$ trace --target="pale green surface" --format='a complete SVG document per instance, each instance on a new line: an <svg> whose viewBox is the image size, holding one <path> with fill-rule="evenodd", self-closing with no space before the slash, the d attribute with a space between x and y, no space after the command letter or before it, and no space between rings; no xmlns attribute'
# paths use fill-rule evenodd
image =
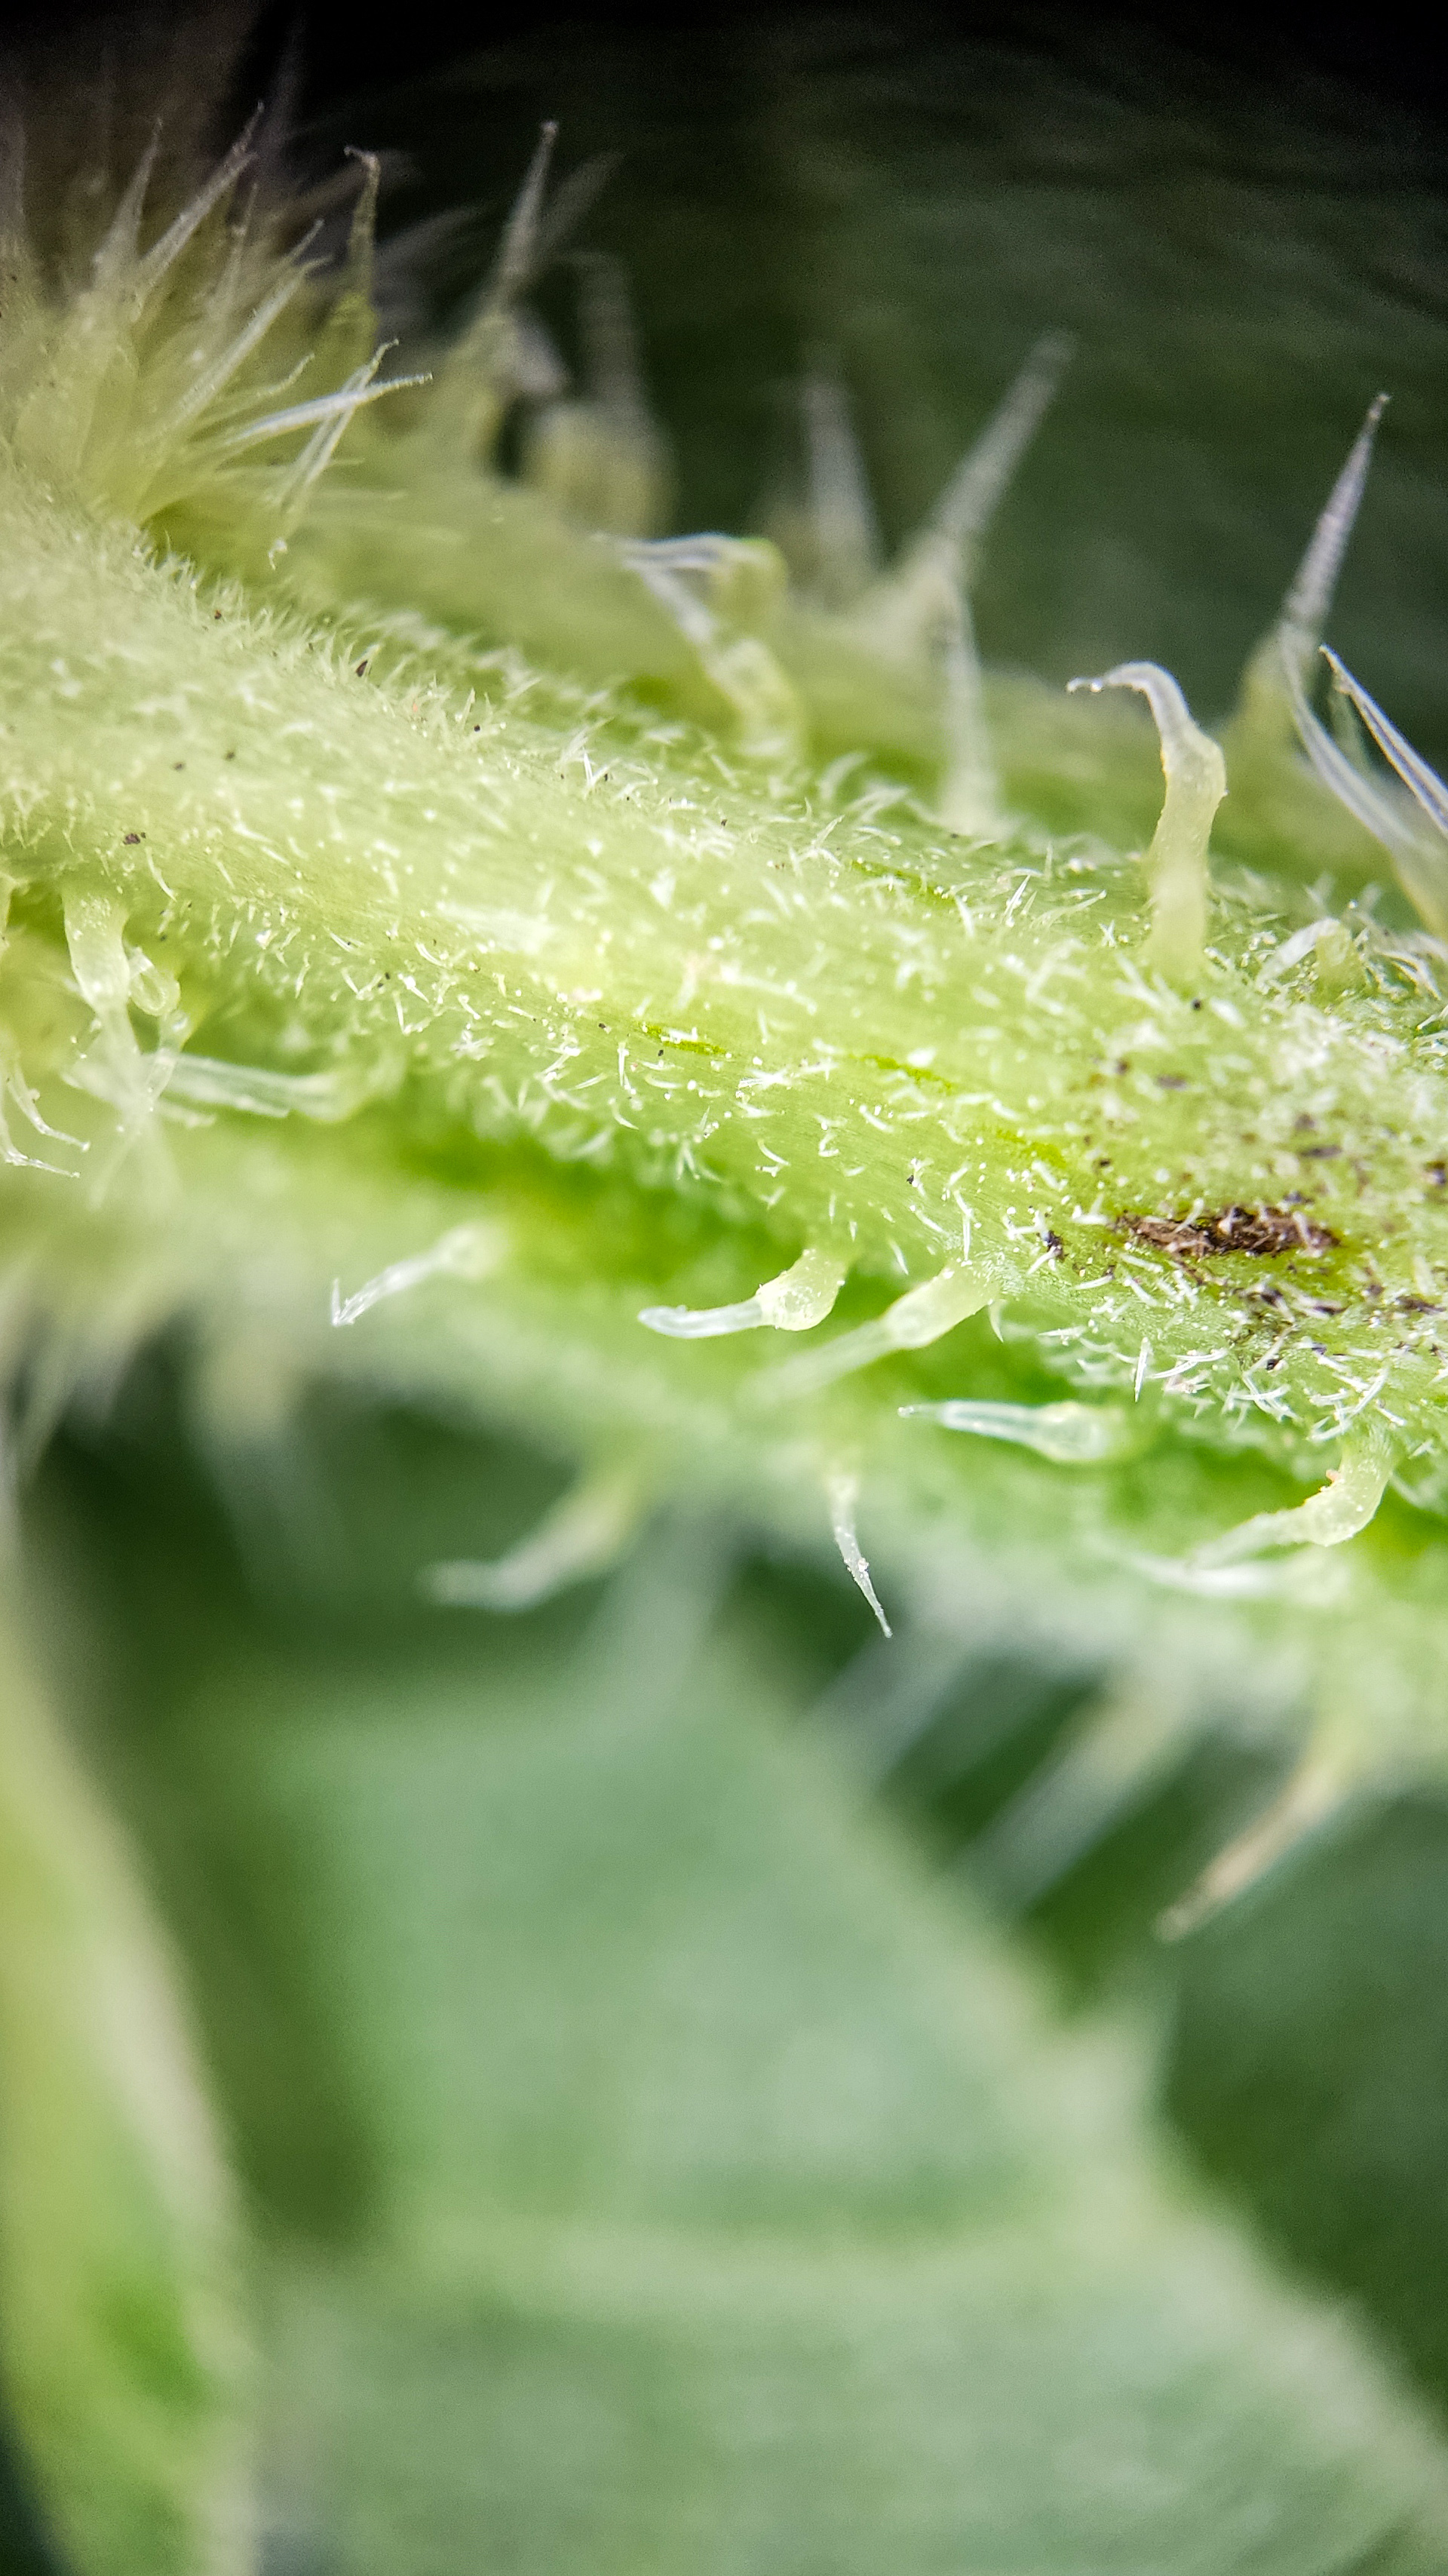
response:
<svg viewBox="0 0 1448 2576"><path fill-rule="evenodd" d="M253 2563L252 2463L246 2425L254 2396L241 2311L237 2209L174 1996L170 1959L131 1879L120 1839L58 1733L7 1619L0 1696L0 2267L5 2341L0 2386L23 2435L49 2520L75 2569L110 2576L237 2576Z"/></svg>
<svg viewBox="0 0 1448 2576"><path fill-rule="evenodd" d="M365 2143L371 2208L356 2252L275 2264L269 2306L272 2515L346 2570L722 2569L1239 2570L1434 2569L1448 2548L1435 2455L1335 2321L1272 2286L1253 2259L1151 2172L1128 2110L1130 2053L1118 2039L1065 2040L973 1907L937 1892L818 1742L789 1733L796 1686L738 1623L700 1652L692 1549L652 1547L575 1656L525 1650L497 1676L328 1680L316 1657L226 1649L182 1694L151 1758L160 1814L173 1783L204 1779L214 1868L245 1900L282 1992L302 1991Z"/></svg>

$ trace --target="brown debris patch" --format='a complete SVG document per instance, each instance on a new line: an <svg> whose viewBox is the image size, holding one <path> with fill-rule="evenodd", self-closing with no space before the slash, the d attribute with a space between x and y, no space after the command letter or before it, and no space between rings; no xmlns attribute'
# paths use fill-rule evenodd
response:
<svg viewBox="0 0 1448 2576"><path fill-rule="evenodd" d="M1252 1210L1235 1204L1215 1215L1205 1214L1191 1218L1149 1217L1126 1219L1129 1230L1138 1240L1157 1246L1184 1262L1227 1253L1245 1253L1258 1256L1306 1252L1319 1255L1335 1247L1340 1240L1331 1230L1307 1217L1299 1207L1262 1207Z"/></svg>

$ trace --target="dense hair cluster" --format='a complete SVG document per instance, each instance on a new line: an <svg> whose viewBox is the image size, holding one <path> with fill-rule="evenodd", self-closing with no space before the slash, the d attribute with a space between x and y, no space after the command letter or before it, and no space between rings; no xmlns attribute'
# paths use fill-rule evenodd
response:
<svg viewBox="0 0 1448 2576"><path fill-rule="evenodd" d="M447 1598L525 1599L594 1565L657 1492L711 1484L748 1518L829 1529L873 1602L856 1509L929 1617L947 1616L952 1567L1013 1597L1044 1551L1062 1571L1051 1616L1083 1622L1103 1652L1233 1602L1246 1664L1257 1599L1283 1610L1326 1690L1365 1581L1393 1599L1396 1736L1416 1735L1427 1637L1391 1548L1349 1582L1320 1556L1366 1528L1387 1488L1436 1513L1444 1486L1448 1218L1441 788L1340 665L1338 687L1389 764L1313 711L1315 652L1366 469L1376 405L1221 748L1154 664L1125 663L1072 698L979 672L969 584L990 515L1070 352L1042 344L912 543L882 567L839 388L807 387L812 482L789 568L767 543L657 535L665 474L616 273L587 265L593 381L572 391L527 300L590 184L546 196L547 134L473 308L450 347L386 380L370 311L377 164L358 158L346 202L249 187L247 136L157 230L146 160L120 193L78 284L31 250L13 191L0 391L3 581L5 1228L12 1383L22 1446L77 1397L99 1398L146 1332L186 1324L201 1413L230 1439L261 1437L295 1387L328 1368L523 1423L580 1458L580 1494L518 1567L446 1574ZM1312 851L1376 832L1416 907L1304 892ZM1222 795L1275 818L1281 872L1213 869L1208 845ZM1114 818L1142 792L1144 724L1106 689L1141 695L1158 730L1166 794L1144 856ZM524 479L498 466L501 427L522 407Z"/></svg>

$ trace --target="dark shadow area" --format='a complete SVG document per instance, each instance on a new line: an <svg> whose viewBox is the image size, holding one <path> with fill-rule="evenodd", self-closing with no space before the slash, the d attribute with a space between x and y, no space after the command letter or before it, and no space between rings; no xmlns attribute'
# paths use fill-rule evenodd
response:
<svg viewBox="0 0 1448 2576"><path fill-rule="evenodd" d="M971 1663L915 1738L903 1744L880 1778L881 1793L922 1831L945 1863L956 1862L1045 1760L1098 1687L1095 1673L1048 1671L1026 1659L993 1653Z"/></svg>
<svg viewBox="0 0 1448 2576"><path fill-rule="evenodd" d="M67 2576L61 2560L45 2534L20 2465L11 2445L4 2417L0 2411L0 2576Z"/></svg>
<svg viewBox="0 0 1448 2576"><path fill-rule="evenodd" d="M1177 1957L1157 1933L1161 1918L1221 1850L1271 1801L1284 1773L1283 1751L1244 1737L1225 1725L1193 1743L1171 1774L1114 1820L1050 1889L1031 1902L1023 1918L1044 1944L1071 2000L1085 2004L1102 1997L1120 1977L1169 1991L1177 1972Z"/></svg>
<svg viewBox="0 0 1448 2576"><path fill-rule="evenodd" d="M465 220L416 260L398 310L404 332L445 315L480 277L542 119L559 120L559 169L611 165L579 238L619 256L632 285L649 394L675 451L678 525L744 530L768 524L804 370L824 350L840 367L884 535L895 544L917 525L1041 331L1064 326L1078 343L1059 401L993 526L974 600L984 655L1056 682L1130 654L1161 660L1205 713L1226 714L1244 661L1273 615L1367 400L1384 384L1395 402L1342 588L1337 640L1431 757L1445 742L1435 643L1448 577L1448 496L1437 510L1448 331L1442 248L1448 216L1448 137L1431 89L1401 78L1404 56L1387 43L1321 49L1241 16L1181 30L1165 14L915 10L885 26L849 9L793 14L718 10L665 26L585 13L487 21L455 57L373 63L315 22L300 97L307 151L328 167L345 144L365 141L394 153L383 224L394 236L453 207ZM576 348L572 281L558 274L542 283L537 303L570 364Z"/></svg>
<svg viewBox="0 0 1448 2576"><path fill-rule="evenodd" d="M1368 399L1383 386L1394 399L1341 591L1333 641L1430 760L1448 751L1437 662L1448 558L1441 429L1448 378L1448 94L1439 54L1390 17L1280 21L1240 9L1185 17L1165 7L910 9L883 22L857 9L703 8L682 22L645 9L499 8L474 17L358 17L340 6L40 12L28 3L10 23L11 46L69 44L92 78L106 44L166 52L153 30L175 26L178 56L214 24L219 62L239 58L217 130L232 133L261 97L287 112L299 168L330 173L348 145L384 154L383 241L424 229L389 266L384 329L416 360L484 274L543 119L559 120L558 172L609 165L577 241L620 258L632 286L648 393L674 453L677 526L746 531L767 525L798 429L801 375L824 351L839 365L884 534L894 544L916 527L1042 331L1065 327L1078 349L1060 396L991 533L973 603L984 656L1056 683L1128 656L1162 661L1205 717L1226 717L1245 661L1275 612ZM536 303L569 368L578 363L577 281L565 262L539 284Z"/></svg>
<svg viewBox="0 0 1448 2576"><path fill-rule="evenodd" d="M943 1868L961 1872L1015 1920L1048 1964L1058 1992L1073 2010L1132 1999L1166 2020L1163 2107L1192 2153L1284 2259L1326 2290L1355 2299L1437 2403L1448 2405L1448 1799L1424 1790L1358 1811L1306 1845L1189 1939L1164 1940L1160 1919L1220 1851L1266 1807L1281 1785L1286 1749L1222 1724L1196 1738L1156 1780L1093 1833L1040 1894L1012 1885L995 1831L1091 1712L1095 1681L998 1656L973 1662L923 1704L918 1724L879 1766L879 1793L929 1844ZM868 1745L869 1713L850 1708L850 1731ZM899 1718L882 1694L880 1743Z"/></svg>
<svg viewBox="0 0 1448 2576"><path fill-rule="evenodd" d="M1318 2277L1360 2299L1440 2403L1448 2403L1448 1843L1448 1801L1421 1791L1369 1809L1316 1841L1181 1947L1166 2089L1170 2114L1213 2175L1263 2222L1276 2244Z"/></svg>

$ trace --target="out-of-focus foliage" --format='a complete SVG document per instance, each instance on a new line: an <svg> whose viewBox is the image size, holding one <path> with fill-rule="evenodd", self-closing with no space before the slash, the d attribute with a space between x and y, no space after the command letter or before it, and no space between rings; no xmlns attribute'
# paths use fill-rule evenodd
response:
<svg viewBox="0 0 1448 2576"><path fill-rule="evenodd" d="M678 1522L562 1632L541 1616L467 1643L427 1633L388 1558L411 1523L425 1546L479 1516L501 1539L518 1518L520 1461L407 1425L314 1417L307 1445L336 1548L289 1619L257 1618L206 1505L156 1445L155 1395L129 1412L130 1459L71 1453L46 1480L41 1515L61 1671L90 1714L101 1767L181 1928L264 2227L271 2392L264 2489L279 2563L449 2571L480 2549L484 2564L695 2567L922 2566L1323 2569L1372 2550L1394 2571L1434 2567L1443 2551L1433 2450L1336 2321L1269 2285L1258 2262L1143 2160L1122 2033L1066 2036L965 1892L944 1886L869 1796L847 1727L809 1703L851 1637L847 1604L810 1600L783 1571L730 1586L719 1530Z"/></svg>

